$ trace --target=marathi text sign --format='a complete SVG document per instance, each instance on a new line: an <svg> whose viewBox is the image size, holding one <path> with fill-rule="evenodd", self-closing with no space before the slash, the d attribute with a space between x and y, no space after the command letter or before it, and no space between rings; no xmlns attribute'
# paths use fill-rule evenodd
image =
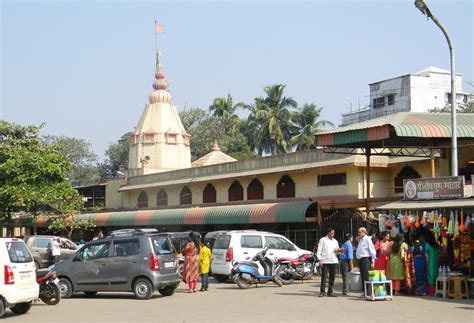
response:
<svg viewBox="0 0 474 323"><path fill-rule="evenodd" d="M403 183L404 187L404 200L426 200L441 199L460 198L464 197L464 176L454 176L452 177L429 178L425 179L404 179Z"/></svg>

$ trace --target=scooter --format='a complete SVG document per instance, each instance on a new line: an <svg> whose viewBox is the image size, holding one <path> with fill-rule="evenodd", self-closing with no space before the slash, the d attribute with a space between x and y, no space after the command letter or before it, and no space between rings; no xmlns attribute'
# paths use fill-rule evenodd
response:
<svg viewBox="0 0 474 323"><path fill-rule="evenodd" d="M250 261L234 262L231 273L237 285L242 289L247 289L252 285L263 284L272 281L280 287L284 286L277 274L279 266L278 262L274 261L266 256L269 247L266 247L254 256ZM258 264L260 264L263 269L263 274L261 271Z"/></svg>
<svg viewBox="0 0 474 323"><path fill-rule="evenodd" d="M56 276L56 271L49 271L45 276L39 277L36 280L40 286L39 291L39 297L42 301L48 305L55 305L59 303L61 299L61 295L60 290L58 284L59 280Z"/></svg>

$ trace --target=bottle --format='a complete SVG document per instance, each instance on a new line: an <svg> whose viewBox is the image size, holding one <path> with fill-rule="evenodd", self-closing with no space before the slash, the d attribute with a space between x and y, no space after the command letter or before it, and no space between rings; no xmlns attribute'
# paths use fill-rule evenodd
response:
<svg viewBox="0 0 474 323"><path fill-rule="evenodd" d="M451 271L449 265L447 268L446 276L449 276Z"/></svg>
<svg viewBox="0 0 474 323"><path fill-rule="evenodd" d="M446 266L443 266L443 276L446 276Z"/></svg>
<svg viewBox="0 0 474 323"><path fill-rule="evenodd" d="M443 271L442 266L439 266L438 275L439 276L443 276Z"/></svg>

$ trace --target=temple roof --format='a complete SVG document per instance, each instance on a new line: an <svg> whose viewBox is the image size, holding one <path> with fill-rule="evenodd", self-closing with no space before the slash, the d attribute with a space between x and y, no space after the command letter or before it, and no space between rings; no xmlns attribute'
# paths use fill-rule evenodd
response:
<svg viewBox="0 0 474 323"><path fill-rule="evenodd" d="M237 161L238 160L222 152L218 145L216 140L210 152L192 163L192 167L199 167L212 165L233 162Z"/></svg>

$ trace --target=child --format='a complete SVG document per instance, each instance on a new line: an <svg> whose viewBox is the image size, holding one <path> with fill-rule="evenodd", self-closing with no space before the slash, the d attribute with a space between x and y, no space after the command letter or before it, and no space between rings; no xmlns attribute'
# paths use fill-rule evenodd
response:
<svg viewBox="0 0 474 323"><path fill-rule="evenodd" d="M200 291L207 291L209 286L208 278L212 256L211 251L207 245L200 242L199 261L199 270L201 277L201 287Z"/></svg>

